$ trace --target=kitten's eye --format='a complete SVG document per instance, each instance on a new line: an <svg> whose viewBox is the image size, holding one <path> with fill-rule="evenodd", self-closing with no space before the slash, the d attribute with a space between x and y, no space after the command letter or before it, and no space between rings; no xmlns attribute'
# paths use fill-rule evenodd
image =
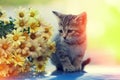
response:
<svg viewBox="0 0 120 80"><path fill-rule="evenodd" d="M61 33L63 33L63 31L61 30L58 31Z"/></svg>
<svg viewBox="0 0 120 80"><path fill-rule="evenodd" d="M68 30L68 34L69 33L73 32L73 30Z"/></svg>

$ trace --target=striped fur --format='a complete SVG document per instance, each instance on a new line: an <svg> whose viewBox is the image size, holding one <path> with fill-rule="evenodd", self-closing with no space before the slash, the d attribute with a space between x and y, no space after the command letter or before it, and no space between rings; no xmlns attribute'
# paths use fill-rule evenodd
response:
<svg viewBox="0 0 120 80"><path fill-rule="evenodd" d="M55 39L56 43L57 50L56 51L52 56L51 59L52 63L57 67L57 69L65 71L77 71L83 69L82 66L82 60L84 56L86 48L86 22L87 16L85 12L84 12L79 15L68 15L59 13L54 11L53 13L58 17L59 23L58 22L59 26L59 33L56 37Z"/></svg>

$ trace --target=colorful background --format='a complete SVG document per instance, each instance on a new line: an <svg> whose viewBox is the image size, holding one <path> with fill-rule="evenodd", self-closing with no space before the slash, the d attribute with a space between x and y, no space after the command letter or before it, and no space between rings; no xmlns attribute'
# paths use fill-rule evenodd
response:
<svg viewBox="0 0 120 80"><path fill-rule="evenodd" d="M119 7L120 0L0 0L0 6L1 6L7 11L8 15L13 17L15 16L14 9L20 7L18 6L27 7L31 7L39 9L41 16L55 28L55 34L58 32L56 31L58 26L57 24L57 20L55 16L52 13L53 10L68 14L79 14L84 11L86 11L88 16L87 27L88 46L88 48L86 54L87 57L91 57L92 61L91 60L91 64L100 65L120 65L120 5Z"/></svg>

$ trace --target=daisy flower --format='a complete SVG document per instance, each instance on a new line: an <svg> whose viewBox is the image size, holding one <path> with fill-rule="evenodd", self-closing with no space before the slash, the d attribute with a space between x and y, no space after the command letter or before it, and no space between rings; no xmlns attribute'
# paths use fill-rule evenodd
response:
<svg viewBox="0 0 120 80"><path fill-rule="evenodd" d="M39 16L39 14L38 10L31 8L29 10L29 17L36 18L40 17Z"/></svg>
<svg viewBox="0 0 120 80"><path fill-rule="evenodd" d="M42 33L40 39L40 41L45 43L46 42L52 37L45 33Z"/></svg>
<svg viewBox="0 0 120 80"><path fill-rule="evenodd" d="M48 52L53 53L56 51L56 47L55 42L49 42L47 46L48 46Z"/></svg>
<svg viewBox="0 0 120 80"><path fill-rule="evenodd" d="M16 11L17 17L20 18L27 18L27 14L26 16L27 12L26 9L21 7L19 7Z"/></svg>
<svg viewBox="0 0 120 80"><path fill-rule="evenodd" d="M38 27L42 27L43 23L43 22L42 18L38 17L35 19L38 24Z"/></svg>
<svg viewBox="0 0 120 80"><path fill-rule="evenodd" d="M0 64L0 77L4 77L8 76L9 71L10 69L8 65L4 63L2 64Z"/></svg>
<svg viewBox="0 0 120 80"><path fill-rule="evenodd" d="M23 43L25 40L25 36L21 36L23 35L23 31L22 33L18 28L17 30L13 30L13 34L8 34L7 37L11 42L12 44L12 46L16 47L20 45L22 41Z"/></svg>
<svg viewBox="0 0 120 80"><path fill-rule="evenodd" d="M8 56L3 59L4 60L6 64L10 64L13 63L12 59L12 55L14 54L10 53L12 54L6 55Z"/></svg>
<svg viewBox="0 0 120 80"><path fill-rule="evenodd" d="M0 20L6 18L6 12L0 8Z"/></svg>
<svg viewBox="0 0 120 80"><path fill-rule="evenodd" d="M29 39L29 35L27 31L24 31L22 36L26 37L25 38L25 42L26 41Z"/></svg>
<svg viewBox="0 0 120 80"><path fill-rule="evenodd" d="M43 54L40 52L41 48L40 46L39 48L39 42L38 44L37 40L31 40L28 42L32 44L29 46L29 51L28 51L31 57L32 56L34 58Z"/></svg>
<svg viewBox="0 0 120 80"><path fill-rule="evenodd" d="M43 27L44 30L43 31L44 33L50 35L51 37L52 33L52 27L48 26L47 27Z"/></svg>
<svg viewBox="0 0 120 80"><path fill-rule="evenodd" d="M34 63L36 67L36 71L39 72L41 72L45 70L45 66L47 59L45 56L39 56L35 58L33 63Z"/></svg>
<svg viewBox="0 0 120 80"><path fill-rule="evenodd" d="M21 72L26 72L30 71L31 64L30 63L26 61L24 65L25 66L21 66Z"/></svg>
<svg viewBox="0 0 120 80"><path fill-rule="evenodd" d="M40 38L41 34L40 34L36 32L37 33L30 33L30 36L29 36L31 40L38 40L36 39Z"/></svg>
<svg viewBox="0 0 120 80"><path fill-rule="evenodd" d="M30 20L29 18L28 24L30 28L30 32L34 32L33 33L38 31L40 29L39 25L40 25L38 21L36 19L32 18Z"/></svg>
<svg viewBox="0 0 120 80"><path fill-rule="evenodd" d="M40 53L42 53L43 56L46 51L46 43L41 43L43 42L39 43L39 47L41 48ZM45 56L44 55L44 57L45 57Z"/></svg>
<svg viewBox="0 0 120 80"><path fill-rule="evenodd" d="M10 41L7 40L9 39L1 38L0 41L0 55L7 57L7 55L11 53L13 50L12 45L11 47L12 43L11 45Z"/></svg>
<svg viewBox="0 0 120 80"><path fill-rule="evenodd" d="M28 29L28 23L27 25L28 20L24 19L18 19L14 22L15 26L13 27L20 29L21 30Z"/></svg>
<svg viewBox="0 0 120 80"><path fill-rule="evenodd" d="M6 61L5 57L3 56L1 56L0 59L0 64L7 62Z"/></svg>
<svg viewBox="0 0 120 80"><path fill-rule="evenodd" d="M28 56L29 55L28 50L29 50L29 46L30 44L26 42L23 42L17 47L16 52L21 54L23 56Z"/></svg>
<svg viewBox="0 0 120 80"><path fill-rule="evenodd" d="M7 16L5 11L0 8L0 20L5 22L4 23L4 24L8 24L9 22L9 18Z"/></svg>
<svg viewBox="0 0 120 80"><path fill-rule="evenodd" d="M45 70L45 63L44 65L38 64L36 64L36 71L39 72L44 72Z"/></svg>
<svg viewBox="0 0 120 80"><path fill-rule="evenodd" d="M15 66L20 65L18 66L23 66L25 61L25 58L20 55L20 54L15 52L13 55L13 59L12 59L14 63Z"/></svg>

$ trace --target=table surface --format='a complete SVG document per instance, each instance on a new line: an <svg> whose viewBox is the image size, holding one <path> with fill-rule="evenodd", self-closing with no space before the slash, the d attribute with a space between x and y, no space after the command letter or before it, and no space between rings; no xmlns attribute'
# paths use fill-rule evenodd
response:
<svg viewBox="0 0 120 80"><path fill-rule="evenodd" d="M38 73L40 74L34 74L34 72L24 73L21 74L17 76L7 78L1 79L0 80L120 80L120 67L111 67L95 66L88 66L87 68L86 66L86 71L88 72L80 72L66 73L59 71L55 71L51 73L45 74L45 75Z"/></svg>

